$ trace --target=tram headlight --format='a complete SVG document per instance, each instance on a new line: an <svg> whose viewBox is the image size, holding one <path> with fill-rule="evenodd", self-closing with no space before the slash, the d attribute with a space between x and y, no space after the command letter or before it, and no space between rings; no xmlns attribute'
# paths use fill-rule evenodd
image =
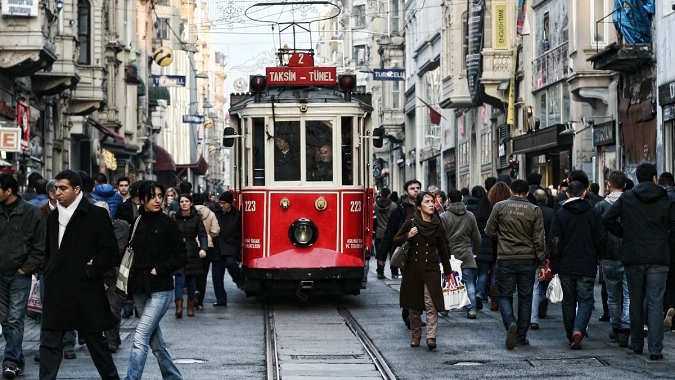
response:
<svg viewBox="0 0 675 380"><path fill-rule="evenodd" d="M301 218L294 221L291 225L289 229L289 238L295 246L304 247L308 247L313 245L316 241L318 237L318 229L315 223L308 219L304 218Z"/></svg>

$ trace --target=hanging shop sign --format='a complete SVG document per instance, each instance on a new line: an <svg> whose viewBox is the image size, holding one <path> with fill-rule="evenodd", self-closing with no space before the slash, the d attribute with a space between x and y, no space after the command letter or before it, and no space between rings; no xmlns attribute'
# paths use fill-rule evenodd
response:
<svg viewBox="0 0 675 380"><path fill-rule="evenodd" d="M613 145L616 143L615 136L615 122L614 120L606 122L593 126L593 146Z"/></svg>
<svg viewBox="0 0 675 380"><path fill-rule="evenodd" d="M17 121L18 127L22 129L21 144L21 151L28 152L30 148L30 105L22 101L17 101Z"/></svg>
<svg viewBox="0 0 675 380"><path fill-rule="evenodd" d="M200 124L204 123L205 119L204 115L183 115L183 123L190 124Z"/></svg>
<svg viewBox="0 0 675 380"><path fill-rule="evenodd" d="M153 85L156 87L185 87L186 83L186 77L178 75L152 75Z"/></svg>
<svg viewBox="0 0 675 380"><path fill-rule="evenodd" d="M164 67L168 66L173 62L174 58L174 54L172 49L168 47L164 46L160 46L153 51L153 59L159 66Z"/></svg>
<svg viewBox="0 0 675 380"><path fill-rule="evenodd" d="M465 56L468 86L471 100L474 105L478 105L481 103L480 94L480 83L479 79L481 75L482 63L482 55L484 27L485 4L485 0L468 0L468 12L466 34L467 47Z"/></svg>
<svg viewBox="0 0 675 380"><path fill-rule="evenodd" d="M405 69L373 69L373 80L388 81L405 81Z"/></svg>
<svg viewBox="0 0 675 380"><path fill-rule="evenodd" d="M21 152L21 143L20 145L21 137L21 128L0 128L0 151L13 152Z"/></svg>

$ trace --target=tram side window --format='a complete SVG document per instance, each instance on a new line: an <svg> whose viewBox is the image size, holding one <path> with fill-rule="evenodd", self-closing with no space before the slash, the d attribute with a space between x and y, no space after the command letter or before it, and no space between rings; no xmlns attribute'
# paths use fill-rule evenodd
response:
<svg viewBox="0 0 675 380"><path fill-rule="evenodd" d="M353 123L354 117L342 117L341 122L341 133L342 139L341 146L342 172L342 185L353 185Z"/></svg>
<svg viewBox="0 0 675 380"><path fill-rule="evenodd" d="M299 142L300 130L300 121L280 121L275 123L275 144L274 169L274 177L275 181L300 181L300 146Z"/></svg>
<svg viewBox="0 0 675 380"><path fill-rule="evenodd" d="M306 121L305 125L306 135L306 155L307 181L333 181L333 165L333 126L331 121Z"/></svg>
<svg viewBox="0 0 675 380"><path fill-rule="evenodd" d="M252 161L254 166L253 169L253 186L265 186L265 133L264 118L253 118L253 152L252 150L253 157Z"/></svg>

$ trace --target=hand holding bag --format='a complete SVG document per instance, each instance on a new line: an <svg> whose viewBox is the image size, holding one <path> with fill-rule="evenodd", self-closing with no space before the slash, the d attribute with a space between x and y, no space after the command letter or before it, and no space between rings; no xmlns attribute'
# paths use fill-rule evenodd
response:
<svg viewBox="0 0 675 380"><path fill-rule="evenodd" d="M128 293L128 282L130 270L133 264L134 258L134 253L133 248L131 243L133 240L137 226L141 218L140 215L136 220L133 227L132 234L126 248L124 255L120 264L116 285L116 293L126 298L126 296Z"/></svg>
<svg viewBox="0 0 675 380"><path fill-rule="evenodd" d="M408 254L410 247L410 242L406 241L404 244L396 248L390 260L390 265L402 269L404 269L407 262ZM412 220L412 224L414 227L414 220Z"/></svg>

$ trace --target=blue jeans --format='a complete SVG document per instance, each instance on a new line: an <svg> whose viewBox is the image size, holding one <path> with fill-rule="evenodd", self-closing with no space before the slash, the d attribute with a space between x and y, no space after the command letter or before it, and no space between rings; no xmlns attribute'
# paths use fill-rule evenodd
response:
<svg viewBox="0 0 675 380"><path fill-rule="evenodd" d="M536 265L534 259L507 259L507 260L497 260L497 283L499 295L499 308L506 330L513 323L517 323L517 330L516 337L517 341L521 341L525 339L529 328L532 305L532 296ZM517 288L518 294L518 312L517 321L514 315L513 304L513 295Z"/></svg>
<svg viewBox="0 0 675 380"><path fill-rule="evenodd" d="M133 294L134 302L140 316L135 332L130 355L126 380L130 380L141 379L150 348L153 354L157 359L163 379L182 380L183 378L167 350L160 328L159 324L172 302L173 291L153 292L149 298L147 294L141 293L137 293Z"/></svg>
<svg viewBox="0 0 675 380"><path fill-rule="evenodd" d="M608 307L610 318L610 322L613 329L630 329L630 321L629 312L630 300L624 266L622 265L621 261L616 260L608 261L602 260L602 267L603 277L606 285L608 296Z"/></svg>
<svg viewBox="0 0 675 380"><path fill-rule="evenodd" d="M465 269L461 269L462 273L462 280L465 285L467 290L467 294L471 304L467 306L467 310L475 309L476 305L476 285L477 268L467 268Z"/></svg>
<svg viewBox="0 0 675 380"><path fill-rule="evenodd" d="M559 275L560 280L563 293L562 307L563 321L568 340L573 341L573 333L577 331L584 333L589 323L594 303L594 277L583 276L579 275Z"/></svg>
<svg viewBox="0 0 675 380"><path fill-rule="evenodd" d="M476 292L476 296L480 297L484 300L488 299L489 293L488 285L492 285L491 277L494 278L491 275L491 270L493 266L492 262L481 261L477 261L477 269Z"/></svg>
<svg viewBox="0 0 675 380"><path fill-rule="evenodd" d="M0 275L0 322L2 326L2 334L6 342L4 353L3 365L11 362L20 368L25 368L25 359L23 353L22 346L24 335L24 322L27 303L30 294L32 282L30 275L26 276L17 272L12 275Z"/></svg>
<svg viewBox="0 0 675 380"><path fill-rule="evenodd" d="M535 268L535 280L533 288L532 305L531 312L530 323L539 323L538 314L538 308L541 301L546 299L546 293L548 281L542 283L538 281L539 268Z"/></svg>
<svg viewBox="0 0 675 380"><path fill-rule="evenodd" d="M662 354L664 333L663 328L663 298L669 266L661 265L635 264L636 265L624 265L630 299L630 328L631 332L630 345L635 350L642 350L644 346L644 308L648 311L647 321L648 331L648 347L650 354Z"/></svg>
<svg viewBox="0 0 675 380"><path fill-rule="evenodd" d="M195 300L196 282L196 276L189 275L185 275L185 273L181 273L180 275L175 275L175 283L174 287L175 297L176 300L182 300L184 295L184 288L187 282L188 300Z"/></svg>
<svg viewBox="0 0 675 380"><path fill-rule="evenodd" d="M235 257L233 256L222 256L217 260L212 262L212 280L217 303L227 303L227 295L224 286L224 279L226 268L236 285L242 282L242 273Z"/></svg>

